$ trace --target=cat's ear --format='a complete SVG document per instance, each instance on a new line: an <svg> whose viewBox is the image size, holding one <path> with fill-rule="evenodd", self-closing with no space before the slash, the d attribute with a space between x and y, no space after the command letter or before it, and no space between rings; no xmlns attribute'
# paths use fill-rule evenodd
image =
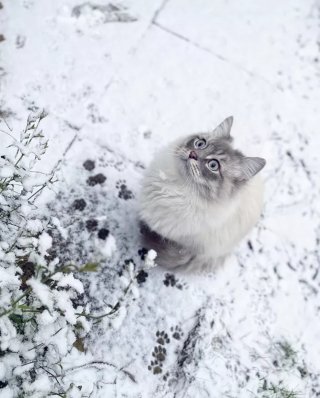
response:
<svg viewBox="0 0 320 398"><path fill-rule="evenodd" d="M246 157L242 159L239 169L237 171L237 179L240 180L248 180L250 179L263 169L266 163L265 159L257 157Z"/></svg>
<svg viewBox="0 0 320 398"><path fill-rule="evenodd" d="M213 130L212 134L217 138L222 138L229 139L230 137L230 133L233 122L233 117L231 116L227 118L220 124L220 125Z"/></svg>

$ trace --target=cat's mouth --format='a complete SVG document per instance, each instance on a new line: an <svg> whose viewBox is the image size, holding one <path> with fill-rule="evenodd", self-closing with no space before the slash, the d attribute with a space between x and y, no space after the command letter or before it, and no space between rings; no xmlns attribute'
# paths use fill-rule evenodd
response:
<svg viewBox="0 0 320 398"><path fill-rule="evenodd" d="M191 151L189 154L189 159L198 160L198 157L195 151Z"/></svg>

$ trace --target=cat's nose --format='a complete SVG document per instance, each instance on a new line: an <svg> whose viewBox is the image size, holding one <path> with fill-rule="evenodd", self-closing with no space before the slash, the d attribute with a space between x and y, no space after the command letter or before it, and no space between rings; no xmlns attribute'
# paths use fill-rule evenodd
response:
<svg viewBox="0 0 320 398"><path fill-rule="evenodd" d="M189 158L197 160L198 159L197 155L195 151L191 151L189 155Z"/></svg>

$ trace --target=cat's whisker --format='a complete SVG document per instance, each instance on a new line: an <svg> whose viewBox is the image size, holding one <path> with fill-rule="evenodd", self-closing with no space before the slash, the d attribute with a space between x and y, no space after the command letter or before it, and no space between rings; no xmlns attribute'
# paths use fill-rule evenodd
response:
<svg viewBox="0 0 320 398"><path fill-rule="evenodd" d="M179 155L179 152L177 151L169 151L168 153L171 155Z"/></svg>
<svg viewBox="0 0 320 398"><path fill-rule="evenodd" d="M197 179L200 177L200 172L198 168L195 164L191 164L191 169L192 167L194 177ZM199 194L199 189L198 184L194 183L194 188L196 200L197 205L198 204Z"/></svg>

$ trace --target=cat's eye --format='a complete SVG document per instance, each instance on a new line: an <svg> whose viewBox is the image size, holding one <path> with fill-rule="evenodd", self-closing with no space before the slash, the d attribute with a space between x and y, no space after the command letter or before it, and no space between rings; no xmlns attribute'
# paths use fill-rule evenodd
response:
<svg viewBox="0 0 320 398"><path fill-rule="evenodd" d="M208 167L213 171L218 171L220 167L220 165L218 161L214 159L210 159L212 160L208 161Z"/></svg>
<svg viewBox="0 0 320 398"><path fill-rule="evenodd" d="M206 144L206 140L202 139L197 139L194 144L195 148L200 149L201 149L205 148Z"/></svg>

